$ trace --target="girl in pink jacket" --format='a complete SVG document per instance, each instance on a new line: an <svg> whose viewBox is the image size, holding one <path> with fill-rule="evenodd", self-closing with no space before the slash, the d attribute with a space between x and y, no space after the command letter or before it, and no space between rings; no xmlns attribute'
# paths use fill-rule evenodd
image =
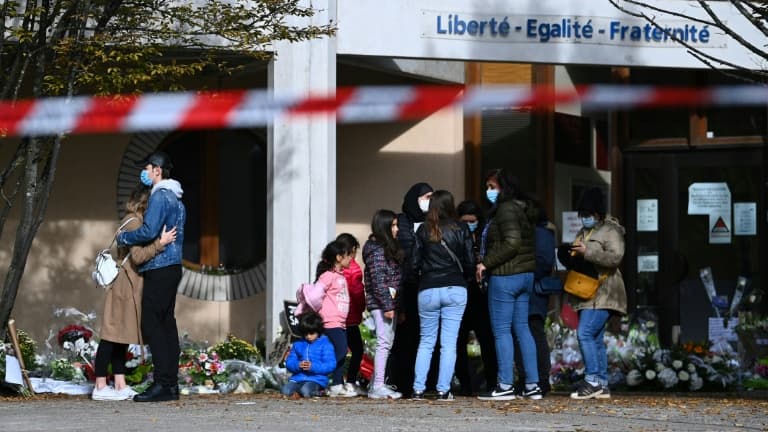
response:
<svg viewBox="0 0 768 432"><path fill-rule="evenodd" d="M318 312L323 319L325 334L333 344L337 362L336 368L332 374L332 384L327 394L332 397L352 397L357 396L356 392L344 385L343 371L347 350L346 322L349 311L350 302L347 282L342 270L349 267L352 257L340 241L332 241L323 250L321 260L318 264L316 273L317 279L315 283L321 283L325 288L325 293L320 310Z"/></svg>

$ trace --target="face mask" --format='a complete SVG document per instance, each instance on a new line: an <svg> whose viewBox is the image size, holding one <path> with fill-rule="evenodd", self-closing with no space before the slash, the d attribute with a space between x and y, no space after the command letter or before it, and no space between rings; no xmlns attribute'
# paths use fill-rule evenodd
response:
<svg viewBox="0 0 768 432"><path fill-rule="evenodd" d="M468 223L468 225L470 232L474 232L477 228L478 226L478 222L473 222L475 223Z"/></svg>
<svg viewBox="0 0 768 432"><path fill-rule="evenodd" d="M140 174L140 179L142 184L146 186L152 186L152 180L149 175L149 174L146 170L142 170Z"/></svg>
<svg viewBox="0 0 768 432"><path fill-rule="evenodd" d="M418 204L423 213L425 213L428 211L429 207L430 200L428 199L426 200L419 200Z"/></svg>
<svg viewBox="0 0 768 432"><path fill-rule="evenodd" d="M495 189L487 189L486 192L487 199L492 203L495 204L497 200L499 195L499 191Z"/></svg>
<svg viewBox="0 0 768 432"><path fill-rule="evenodd" d="M585 218L581 218L582 223L583 227L589 229L593 228L596 222L594 216L590 216Z"/></svg>

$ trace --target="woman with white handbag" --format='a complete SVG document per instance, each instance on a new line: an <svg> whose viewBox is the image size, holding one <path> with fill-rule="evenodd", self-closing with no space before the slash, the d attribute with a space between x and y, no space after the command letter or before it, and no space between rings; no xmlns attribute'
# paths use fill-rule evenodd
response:
<svg viewBox="0 0 768 432"><path fill-rule="evenodd" d="M125 378L127 349L129 344L142 344L140 325L143 278L137 271L137 266L153 257L162 250L164 246L174 241L176 236L176 228L169 231L164 229L160 237L150 244L118 249L118 262L123 264L113 284L107 287L100 334L100 341L94 364L96 379L92 400L131 400L136 393L127 385ZM127 232L136 229L142 225L143 216L151 189L139 183L125 204L126 214L121 224ZM108 367L111 363L114 376L114 387L107 385Z"/></svg>

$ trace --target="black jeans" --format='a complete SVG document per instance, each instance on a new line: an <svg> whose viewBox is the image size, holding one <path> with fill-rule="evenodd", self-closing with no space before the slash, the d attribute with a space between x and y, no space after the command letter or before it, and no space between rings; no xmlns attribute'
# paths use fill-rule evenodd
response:
<svg viewBox="0 0 768 432"><path fill-rule="evenodd" d="M476 283L468 285L468 301L459 332L458 340L456 368L456 376L461 386L461 394L470 395L476 391L472 384L470 366L467 349L469 331L473 330L480 347L486 388L489 392L496 387L498 367L495 348L495 341L490 324L487 295L481 292Z"/></svg>
<svg viewBox="0 0 768 432"><path fill-rule="evenodd" d="M355 383L357 380L363 355L364 348L359 326L356 325L347 327L347 343L351 354L349 364L347 370L347 382Z"/></svg>
<svg viewBox="0 0 768 432"><path fill-rule="evenodd" d="M155 382L165 387L171 387L178 384L178 367L180 351L178 333L175 315L176 294L182 275L181 265L173 265L147 271L143 273L144 280L141 327L143 336L151 351L154 370L153 374Z"/></svg>
<svg viewBox="0 0 768 432"><path fill-rule="evenodd" d="M342 328L327 328L323 331L333 345L337 362L335 370L332 373L332 385L344 384L343 376L346 356L348 348L346 330Z"/></svg>
<svg viewBox="0 0 768 432"><path fill-rule="evenodd" d="M113 375L124 375L126 372L126 357L128 345L109 341L102 339L99 343L94 366L95 377L108 377L108 366L111 362Z"/></svg>
<svg viewBox="0 0 768 432"><path fill-rule="evenodd" d="M536 346L537 362L537 368L539 379L538 384L544 394L550 392L549 375L551 367L550 360L550 351L544 327L544 318L537 315L532 315L528 317L529 321L529 327ZM523 368L522 355L516 340L515 341L515 366L517 373L517 377L525 377L525 373ZM525 380L518 378L517 381L521 389L524 384Z"/></svg>

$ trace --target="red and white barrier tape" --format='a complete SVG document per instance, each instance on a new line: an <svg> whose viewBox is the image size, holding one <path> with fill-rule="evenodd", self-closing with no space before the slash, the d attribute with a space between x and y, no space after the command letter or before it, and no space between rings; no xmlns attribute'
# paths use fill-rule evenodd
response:
<svg viewBox="0 0 768 432"><path fill-rule="evenodd" d="M486 109L519 108L539 109L558 103L579 103L583 110L631 109L654 107L691 106L753 106L764 107L768 105L768 86L727 86L703 88L676 88L640 86L594 85L565 90L524 86L479 86L475 87L449 86L341 87L331 96L276 96L265 90L246 90L211 92L160 93L109 97L95 97L49 98L0 103L0 136L24 136L90 133L130 132L154 130L255 127L271 124L277 119L317 115L335 115L338 122L379 122L405 120L423 117L449 106L460 107L467 116Z"/></svg>

